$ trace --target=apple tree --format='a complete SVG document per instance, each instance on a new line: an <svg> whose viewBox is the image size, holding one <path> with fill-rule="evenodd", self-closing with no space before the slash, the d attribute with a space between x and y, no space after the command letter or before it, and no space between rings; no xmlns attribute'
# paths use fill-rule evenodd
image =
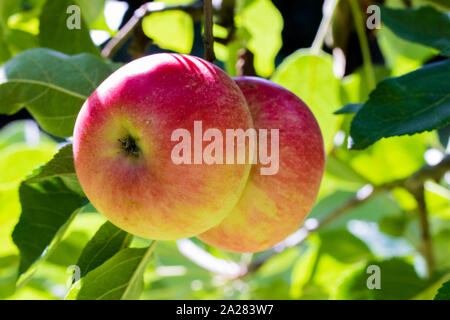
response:
<svg viewBox="0 0 450 320"><path fill-rule="evenodd" d="M97 0L0 0L0 111L2 122L0 133L0 299L449 299L450 261L450 146L450 6L446 0L384 1L324 0L320 23L300 22L315 34L309 46L299 46L284 55L293 21L286 17L310 12L302 0L291 6L296 9L288 15L284 1L258 0L169 0L145 2L133 9L132 1L121 23L117 14L125 2ZM205 244L195 237L173 241L155 241L134 236L108 222L90 202L80 185L74 166L72 138L76 118L84 102L107 77L127 62L162 50L200 56L219 66L231 76L251 75L269 79L296 94L309 106L321 129L326 152L326 167L316 204L299 230L271 249L253 254L230 253Z"/></svg>

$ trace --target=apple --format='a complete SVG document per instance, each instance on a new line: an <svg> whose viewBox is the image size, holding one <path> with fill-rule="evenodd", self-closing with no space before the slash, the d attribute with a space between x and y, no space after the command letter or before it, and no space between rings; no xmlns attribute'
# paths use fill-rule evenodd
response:
<svg viewBox="0 0 450 320"><path fill-rule="evenodd" d="M322 136L317 121L305 103L288 90L270 81L253 77L239 77L234 79L246 98L253 120L255 129L279 129L279 168L277 173L273 175L262 175L260 170L264 165L259 161L253 165L246 187L237 205L232 211L220 224L198 236L204 242L227 251L238 252L256 252L265 250L272 247L283 240L299 228L303 221L314 205L324 171L325 161L325 154Z"/></svg>
<svg viewBox="0 0 450 320"><path fill-rule="evenodd" d="M130 233L146 238L161 240L169 240L189 237L202 233L221 222L236 204L245 186L251 166L247 163L230 165L208 164L176 164L171 158L172 149L176 143L171 140L173 131L183 128L194 134L194 122L201 121L203 129L214 128L225 134L225 130L231 128L249 129L254 127L245 98L233 80L223 71L209 62L193 56L174 54L154 54L134 61L118 69L99 86L83 105L76 121L73 138L73 151L76 172L83 190L93 205L112 223Z"/></svg>

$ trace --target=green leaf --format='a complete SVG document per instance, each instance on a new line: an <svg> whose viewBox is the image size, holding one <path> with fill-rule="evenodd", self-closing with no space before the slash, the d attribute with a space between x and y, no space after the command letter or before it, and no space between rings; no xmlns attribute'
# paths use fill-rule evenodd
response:
<svg viewBox="0 0 450 320"><path fill-rule="evenodd" d="M90 38L89 30L85 23L82 14L80 18L80 29L69 29L67 26L67 22L71 15L76 13L67 14L67 8L72 5L77 5L77 2L73 0L59 0L57 1L47 1L42 11L40 18L40 28L39 41L41 47L49 48L70 55L82 53L90 53L95 55L99 55L99 51Z"/></svg>
<svg viewBox="0 0 450 320"><path fill-rule="evenodd" d="M427 148L426 143L427 133L423 133L412 136L393 137L389 139L383 139L371 146L363 152L356 152L349 162L353 169L366 178L373 184L377 184L388 183L397 179L402 179L412 174L426 164L424 154Z"/></svg>
<svg viewBox="0 0 450 320"><path fill-rule="evenodd" d="M369 99L355 116L351 124L350 134L353 140L352 149L364 149L381 138L429 131L444 126L450 122L450 96L448 92L448 83L450 83L450 60L425 66L418 70L397 78L392 78L382 81L371 94Z"/></svg>
<svg viewBox="0 0 450 320"><path fill-rule="evenodd" d="M366 184L371 182L358 173L350 166L348 162L338 158L335 156L331 155L327 157L326 168L327 174L330 174L345 181L353 182L357 184L361 187Z"/></svg>
<svg viewBox="0 0 450 320"><path fill-rule="evenodd" d="M33 48L38 46L37 34L39 33L38 27L39 23L38 17L42 8L43 4L46 0L29 0L25 1L9 0L2 0L0 3L0 64L1 64L12 56L25 50Z"/></svg>
<svg viewBox="0 0 450 320"><path fill-rule="evenodd" d="M91 26L96 22L98 18L103 12L105 4L105 0L75 0L76 2L81 8L82 15L84 19L89 26Z"/></svg>
<svg viewBox="0 0 450 320"><path fill-rule="evenodd" d="M445 10L450 10L450 1L448 0L421 0L434 5L438 8Z"/></svg>
<svg viewBox="0 0 450 320"><path fill-rule="evenodd" d="M18 13L22 10L20 1L14 0L4 0L0 1L0 25L1 25L6 29L8 26L8 18L12 15Z"/></svg>
<svg viewBox="0 0 450 320"><path fill-rule="evenodd" d="M369 95L372 90L369 86L369 80L366 73L364 68L360 67L352 73L341 80L341 95L342 103L361 103L367 101ZM373 68L376 84L383 80L391 76L391 71L384 66L380 65L374 65Z"/></svg>
<svg viewBox="0 0 450 320"><path fill-rule="evenodd" d="M47 250L47 248L58 233L66 228L68 222L74 217L74 213L86 202L86 198L71 190L58 178L53 178L39 183L22 183L19 189L20 199L22 207L22 212L19 221L12 234L13 240L19 249L21 258L19 270L19 274L26 272Z"/></svg>
<svg viewBox="0 0 450 320"><path fill-rule="evenodd" d="M165 12L156 12L144 18L142 22L142 27L146 36L152 39L156 44L162 48L186 54L190 53L192 48L194 38L193 21L189 14L181 11L169 11Z"/></svg>
<svg viewBox="0 0 450 320"><path fill-rule="evenodd" d="M372 258L371 252L368 246L361 240L353 235L348 230L343 229L327 231L318 233L322 242L320 250L323 253L327 253L339 261L345 263L353 263Z"/></svg>
<svg viewBox="0 0 450 320"><path fill-rule="evenodd" d="M10 29L15 29L25 31L33 35L39 35L39 17L41 13L46 0L31 0L19 1L11 0L15 2L20 2L20 8L15 8L20 10L16 12L9 12L10 16L5 21ZM3 0L4 2L9 0Z"/></svg>
<svg viewBox="0 0 450 320"><path fill-rule="evenodd" d="M393 259L379 262L377 261L372 261L368 263L362 268L354 272L344 279L338 288L337 293L334 299L370 300L403 300L410 299L427 287L427 282L419 277L415 271L414 266L400 259ZM370 265L374 265L380 267L380 289L369 289L367 285L368 278L374 273L367 273L367 269Z"/></svg>
<svg viewBox="0 0 450 320"><path fill-rule="evenodd" d="M408 41L396 35L388 28L382 28L377 31L377 41L387 66L392 70L392 76L399 76L417 69L432 57L438 53L437 50L417 43Z"/></svg>
<svg viewBox="0 0 450 320"><path fill-rule="evenodd" d="M393 9L382 7L381 12L382 22L388 27L397 35L407 40L418 43L438 49L444 55L450 55L450 13L444 13L426 5L425 7L406 9Z"/></svg>
<svg viewBox="0 0 450 320"><path fill-rule="evenodd" d="M308 239L309 241L305 244L305 248L298 259L296 261L293 266L291 277L291 284L290 293L294 299L298 299L303 293L304 288L312 279L316 270L318 259L319 257L320 245L316 244L313 237L313 239Z"/></svg>
<svg viewBox="0 0 450 320"><path fill-rule="evenodd" d="M3 29L1 23L0 26L0 65L1 65L6 61L11 58L11 53L9 49L8 44L3 34Z"/></svg>
<svg viewBox="0 0 450 320"><path fill-rule="evenodd" d="M283 27L283 17L271 0L256 0L246 6L240 14L235 17L237 26L245 28L250 35L247 46L254 55L254 66L257 73L263 77L267 77L271 75L275 68L275 58L282 45L282 38L281 34Z"/></svg>
<svg viewBox="0 0 450 320"><path fill-rule="evenodd" d="M408 219L407 219L406 215L400 215L396 216L392 216L384 217L379 223L379 230L391 236L396 237L401 237L405 231L408 223Z"/></svg>
<svg viewBox="0 0 450 320"><path fill-rule="evenodd" d="M23 107L27 108L43 129L57 136L71 136L77 115L83 103L96 88L113 70L111 66L103 62L100 58L87 54L68 56L61 53L45 49L33 49L20 53L0 68L0 113L7 114L12 114L18 111Z"/></svg>
<svg viewBox="0 0 450 320"><path fill-rule="evenodd" d="M70 189L82 195L84 194L80 185L76 174L74 165L72 144L68 144L60 149L59 151L50 162L49 162L36 174L28 179L26 183L33 183L42 181L53 177L57 177L61 178Z"/></svg>
<svg viewBox="0 0 450 320"><path fill-rule="evenodd" d="M361 103L348 103L346 105L334 112L334 114L338 115L339 114L352 114L356 113L362 108L363 104Z"/></svg>
<svg viewBox="0 0 450 320"><path fill-rule="evenodd" d="M120 251L101 265L87 274L82 280L81 288L78 293L77 300L127 300L138 299L143 289L143 275L151 257L156 241L153 241L148 248L127 248Z"/></svg>
<svg viewBox="0 0 450 320"><path fill-rule="evenodd" d="M9 47L11 53L14 55L23 51L28 50L34 48L38 46L38 42L35 36L27 32L21 30L9 29L4 32L4 37Z"/></svg>
<svg viewBox="0 0 450 320"><path fill-rule="evenodd" d="M435 297L434 296L434 300L450 300L450 280L448 281L442 285L442 286L438 291Z"/></svg>
<svg viewBox="0 0 450 320"><path fill-rule="evenodd" d="M386 216L399 214L401 211L396 201L389 196L381 194L374 197L360 206L349 210L343 215L337 218L322 228L322 232L343 229L347 227L349 221L354 220L359 220L369 222L377 222ZM308 218L314 218L320 221L327 218L330 214L344 205L354 194L353 192L336 191L336 192L324 198L316 204L308 216Z"/></svg>
<svg viewBox="0 0 450 320"><path fill-rule="evenodd" d="M436 295L438 291L444 284L445 283L450 280L450 273L446 273L442 277L440 273L437 273L437 275L433 277L433 281L430 281L429 285L423 291L416 295L411 299L416 300L433 300L433 299Z"/></svg>
<svg viewBox="0 0 450 320"><path fill-rule="evenodd" d="M441 270L450 270L450 252L449 248L450 236L450 228L446 228L434 235L432 240L433 242L433 248L435 251L435 261L436 269ZM450 222L447 220L440 220L440 225Z"/></svg>
<svg viewBox="0 0 450 320"><path fill-rule="evenodd" d="M71 146L66 146L59 151L47 165L39 169L27 180L23 181L19 188L19 193L22 210L20 219L13 232L12 237L14 242L19 249L21 258L19 270L19 274L23 274L45 253L50 251L48 248L55 238L61 238L65 230L79 209L87 200L85 196L69 188L62 179L71 169L74 173L73 162L71 155Z"/></svg>
<svg viewBox="0 0 450 320"><path fill-rule="evenodd" d="M321 129L326 149L329 150L333 145L333 139L338 127L340 121L339 117L334 116L333 113L341 104L340 99L340 81L334 76L331 56L324 53L318 56L312 55L306 50L299 50L286 58L276 70L272 78L273 81L281 85L294 93L307 104L313 113L317 120Z"/></svg>
<svg viewBox="0 0 450 320"><path fill-rule="evenodd" d="M81 271L81 277L84 277L89 272L102 264L122 249L127 248L132 239L132 236L126 232L118 228L108 221L102 225L91 240L87 244L80 256L77 263Z"/></svg>

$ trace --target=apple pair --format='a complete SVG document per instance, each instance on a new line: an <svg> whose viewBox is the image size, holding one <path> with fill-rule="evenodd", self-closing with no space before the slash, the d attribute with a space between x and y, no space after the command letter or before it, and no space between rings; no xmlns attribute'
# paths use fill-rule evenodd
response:
<svg viewBox="0 0 450 320"><path fill-rule="evenodd" d="M83 105L75 124L73 144L75 167L82 188L93 205L114 224L132 234L156 240L170 240L196 236L205 242L225 250L237 252L255 252L268 249L284 239L298 228L314 204L324 169L325 156L321 132L313 115L306 105L291 92L269 81L252 77L231 78L219 68L199 58L181 54L155 54L134 61L117 70L101 84ZM227 129L253 129L279 130L278 172L273 175L260 175L263 164L240 163L230 164L205 163L177 164L171 158L175 142L171 139L174 131L182 128L194 134L195 121L201 121L204 130L217 129L225 136ZM202 141L202 150L212 142Z"/></svg>

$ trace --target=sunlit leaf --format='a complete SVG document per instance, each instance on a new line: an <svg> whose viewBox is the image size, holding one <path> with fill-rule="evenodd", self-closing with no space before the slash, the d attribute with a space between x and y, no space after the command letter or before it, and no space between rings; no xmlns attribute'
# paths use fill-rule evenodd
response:
<svg viewBox="0 0 450 320"><path fill-rule="evenodd" d="M392 76L399 76L412 71L418 68L428 59L437 54L437 50L416 43L405 40L396 35L388 28L381 28L377 34L377 40L387 65L392 71Z"/></svg>
<svg viewBox="0 0 450 320"><path fill-rule="evenodd" d="M18 220L20 213L21 208L17 190L16 188L8 190L0 190L0 244L1 242L0 251L0 256L18 253L16 247L12 241L11 236L11 231L14 227ZM16 267L15 273L16 275L17 269Z"/></svg>
<svg viewBox="0 0 450 320"><path fill-rule="evenodd" d="M9 29L4 32L4 38L8 45L10 52L14 55L23 51L28 50L34 48L38 46L38 42L37 38L33 35L27 32L21 30Z"/></svg>
<svg viewBox="0 0 450 320"><path fill-rule="evenodd" d="M332 230L319 233L321 241L321 252L326 253L338 260L344 263L353 263L372 258L371 252L368 246L361 240L353 235L348 231L344 229L337 230Z"/></svg>
<svg viewBox="0 0 450 320"><path fill-rule="evenodd" d="M68 168L73 168L73 160L71 157L67 158L67 151L70 147L65 147L45 166L37 170L29 180L25 180L21 185L19 189L20 201L22 207L22 211L19 222L16 226L12 235L13 240L19 249L21 258L19 270L19 274L23 274L41 257L45 255L49 251L48 246L55 243L55 239L60 241L69 224L86 200L85 196L72 190L63 182L62 177L67 174Z"/></svg>
<svg viewBox="0 0 450 320"><path fill-rule="evenodd" d="M346 104L345 106L334 112L334 114L354 114L356 113L362 108L363 104L361 103L348 103L350 104Z"/></svg>
<svg viewBox="0 0 450 320"><path fill-rule="evenodd" d="M36 147L41 143L45 144L46 143L54 142L54 140L47 135L40 131L38 126L36 122L31 120L19 120L10 122L6 125L0 130L0 149L2 149L12 145L16 143L24 143L31 147Z"/></svg>
<svg viewBox="0 0 450 320"><path fill-rule="evenodd" d="M11 11L9 12L9 16L6 21L9 28L21 30L29 33L36 36L39 32L39 17L41 13L46 0L27 0L26 2L22 0L20 10L16 11L17 12ZM3 2L7 2L11 0L5 0ZM15 1L16 3L20 3L19 1Z"/></svg>
<svg viewBox="0 0 450 320"><path fill-rule="evenodd" d="M16 226L12 235L14 242L20 250L21 260L19 270L19 274L25 273L44 253L52 241L58 234L62 235L68 224L73 218L77 211L87 199L67 188L65 184L57 177L37 183L31 184L23 183L19 189L22 212L19 222Z"/></svg>
<svg viewBox="0 0 450 320"><path fill-rule="evenodd" d="M143 289L143 275L152 255L152 251L156 242L154 242L147 248L127 248L120 251L101 265L87 274L82 280L82 285L77 295L77 300L119 300L138 299Z"/></svg>

